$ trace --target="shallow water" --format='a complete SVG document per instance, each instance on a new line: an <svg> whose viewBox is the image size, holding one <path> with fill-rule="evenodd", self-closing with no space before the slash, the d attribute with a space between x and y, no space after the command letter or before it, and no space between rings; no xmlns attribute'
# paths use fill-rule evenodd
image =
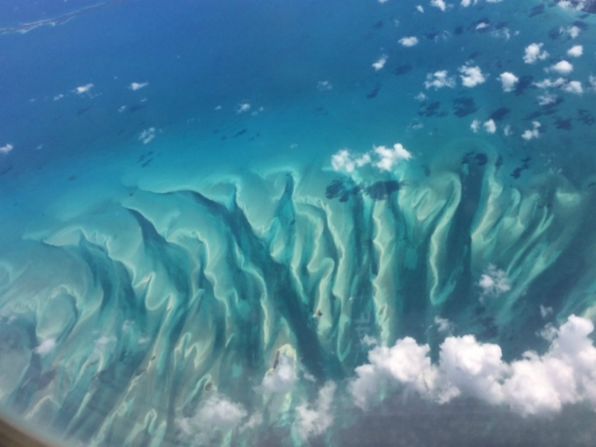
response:
<svg viewBox="0 0 596 447"><path fill-rule="evenodd" d="M4 410L72 445L529 445L590 445L596 396L596 350L592 333L596 298L596 212L594 16L554 2L508 0L440 3L404 1L249 2L181 1L166 5L152 1L0 3L0 204L0 403ZM459 347L450 358L450 342Z"/></svg>

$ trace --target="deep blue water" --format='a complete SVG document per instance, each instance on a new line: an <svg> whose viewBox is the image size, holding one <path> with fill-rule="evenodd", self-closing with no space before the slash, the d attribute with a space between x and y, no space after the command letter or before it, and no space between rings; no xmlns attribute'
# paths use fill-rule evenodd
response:
<svg viewBox="0 0 596 447"><path fill-rule="evenodd" d="M573 2L517 1L446 1L445 11L426 0L227 1L3 1L0 7L0 402L5 412L75 445L591 445L596 397L596 350L592 333L595 310L596 123L595 18ZM513 75L511 86L500 80L504 72Z"/></svg>

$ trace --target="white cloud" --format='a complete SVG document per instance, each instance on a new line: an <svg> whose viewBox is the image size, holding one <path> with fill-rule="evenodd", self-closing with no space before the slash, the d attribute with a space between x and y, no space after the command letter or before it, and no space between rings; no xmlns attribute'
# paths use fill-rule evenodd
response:
<svg viewBox="0 0 596 447"><path fill-rule="evenodd" d="M526 64L533 64L540 60L545 60L549 55L547 51L542 49L544 43L532 43L526 47L523 59Z"/></svg>
<svg viewBox="0 0 596 447"><path fill-rule="evenodd" d="M559 31L563 34L567 34L570 38L574 39L578 37L580 34L582 30L578 26L574 25L566 27L561 27Z"/></svg>
<svg viewBox="0 0 596 447"><path fill-rule="evenodd" d="M563 86L562 89L566 92L579 95L583 94L583 88L581 82L576 80L572 80L574 81L570 81Z"/></svg>
<svg viewBox="0 0 596 447"><path fill-rule="evenodd" d="M350 384L350 391L356 405L362 408L370 406L372 399L380 395L386 384L399 386L417 391L424 397L442 404L460 396L472 397L494 405L503 405L524 416L557 412L566 404L585 402L590 403L596 408L596 349L590 336L594 330L594 325L590 320L572 315L559 329L552 328L549 349L542 355L532 352L525 352L520 359L508 363L503 360L501 347L495 344L479 342L474 336L447 337L440 346L438 363L433 364L430 358L430 346L420 345L408 337L397 341L392 348L377 346L369 352L369 362L356 368L356 376Z"/></svg>
<svg viewBox="0 0 596 447"><path fill-rule="evenodd" d="M329 81L327 80L317 81L317 89L320 91L331 91L333 88L333 84Z"/></svg>
<svg viewBox="0 0 596 447"><path fill-rule="evenodd" d="M132 82L129 87L132 91L137 91L142 89L148 86L150 84L147 82Z"/></svg>
<svg viewBox="0 0 596 447"><path fill-rule="evenodd" d="M548 105L556 103L557 99L558 99L557 95L555 95L550 93L546 93L537 97L539 106L548 106Z"/></svg>
<svg viewBox="0 0 596 447"><path fill-rule="evenodd" d="M332 424L334 419L332 412L333 400L336 389L335 383L331 382L327 382L319 391L317 400L314 405L308 405L304 404L297 407L296 427L301 438L306 439L323 434Z"/></svg>
<svg viewBox="0 0 596 447"><path fill-rule="evenodd" d="M236 109L237 114L241 114L246 113L250 111L252 107L250 103L246 102L243 102L238 105Z"/></svg>
<svg viewBox="0 0 596 447"><path fill-rule="evenodd" d="M39 345L34 349L34 352L40 355L44 355L48 354L54 350L56 346L56 342L54 338L50 338L45 340Z"/></svg>
<svg viewBox="0 0 596 447"><path fill-rule="evenodd" d="M490 134L494 134L496 132L497 128L495 121L493 119L489 119L489 120L483 123L484 130L488 133Z"/></svg>
<svg viewBox="0 0 596 447"><path fill-rule="evenodd" d="M534 83L535 86L540 89L559 88L563 86L566 82L564 78L560 78L554 79L547 78L542 81Z"/></svg>
<svg viewBox="0 0 596 447"><path fill-rule="evenodd" d="M552 307L548 307L546 306L540 305L539 310L540 310L540 314L543 319L545 319L552 315L554 311Z"/></svg>
<svg viewBox="0 0 596 447"><path fill-rule="evenodd" d="M424 13L424 9L422 5L418 5L417 4L416 9L419 13Z"/></svg>
<svg viewBox="0 0 596 447"><path fill-rule="evenodd" d="M478 66L470 66L466 65L459 68L460 76L462 83L465 87L472 88L484 83L486 79L481 70Z"/></svg>
<svg viewBox="0 0 596 447"><path fill-rule="evenodd" d="M379 59L372 64L372 66L375 71L379 71L383 69L388 59L389 58L385 55L382 55Z"/></svg>
<svg viewBox="0 0 596 447"><path fill-rule="evenodd" d="M282 352L278 352L278 356L275 367L267 372L262 382L262 386L265 391L269 393L278 393L283 394L292 390L298 378L296 370L295 358Z"/></svg>
<svg viewBox="0 0 596 447"><path fill-rule="evenodd" d="M229 400L223 396L216 394L206 400L195 415L191 417L180 419L179 425L183 433L204 443L208 443L213 441L213 437L220 433L226 433L237 428L248 414L246 410L242 405Z"/></svg>
<svg viewBox="0 0 596 447"><path fill-rule="evenodd" d="M454 78L449 76L447 70L440 70L433 73L427 74L425 84L425 88L427 89L431 88L438 89L446 87L451 88L455 87L455 82Z"/></svg>
<svg viewBox="0 0 596 447"><path fill-rule="evenodd" d="M380 157L376 165L380 170L384 171L388 171L392 170L394 166L402 160L406 161L412 159L412 154L400 144L396 143L392 148L384 146L379 146L374 149L375 153Z"/></svg>
<svg viewBox="0 0 596 447"><path fill-rule="evenodd" d="M471 130L475 133L477 133L480 129L481 124L479 120L475 119L474 119L471 124L470 126Z"/></svg>
<svg viewBox="0 0 596 447"><path fill-rule="evenodd" d="M369 363L356 367L356 377L350 384L350 391L357 406L365 409L370 405L371 401L377 394L382 383L388 380L396 381L408 388L413 389L421 394L430 396L437 386L438 374L429 357L430 349L429 345L418 345L414 339L407 337L397 341L393 347L379 346L371 350L368 355Z"/></svg>
<svg viewBox="0 0 596 447"><path fill-rule="evenodd" d="M401 144L397 143L392 146L394 147L378 146L371 151L360 155L354 155L347 149L342 149L332 156L331 160L332 168L336 171L343 171L347 173L352 173L357 169L368 165L372 165L382 171L390 171L399 163L403 161L407 161L411 159L413 155Z"/></svg>
<svg viewBox="0 0 596 447"><path fill-rule="evenodd" d="M568 50L567 53L570 57L581 57L583 54L583 46L581 45L575 45Z"/></svg>
<svg viewBox="0 0 596 447"><path fill-rule="evenodd" d="M369 154L365 154L358 157L354 157L351 152L347 149L342 149L332 156L331 162L332 166L335 171L344 171L350 173L354 172L358 167L362 167L369 164L372 161Z"/></svg>
<svg viewBox="0 0 596 447"><path fill-rule="evenodd" d="M0 147L0 154L4 154L5 155L9 153L14 150L14 146L11 144L5 144L5 145Z"/></svg>
<svg viewBox="0 0 596 447"><path fill-rule="evenodd" d="M450 333L453 329L453 325L448 319L440 317L441 316L436 316L433 320L438 332L441 333Z"/></svg>
<svg viewBox="0 0 596 447"><path fill-rule="evenodd" d="M497 127L496 122L492 119L490 119L482 123L477 119L474 119L471 124L470 128L474 133L478 133L482 127L486 133L492 134L496 133L497 129Z"/></svg>
<svg viewBox="0 0 596 447"><path fill-rule="evenodd" d="M510 72L504 72L500 74L499 78L501 82L502 86L504 92L512 92L519 81L519 78L514 74Z"/></svg>
<svg viewBox="0 0 596 447"><path fill-rule="evenodd" d="M412 47L418 44L418 38L414 36L407 36L409 37L404 37L399 40L399 42L402 46L407 47Z"/></svg>
<svg viewBox="0 0 596 447"><path fill-rule="evenodd" d="M550 67L550 71L551 70L563 75L567 75L573 71L573 65L567 61L566 60L562 60Z"/></svg>
<svg viewBox="0 0 596 447"><path fill-rule="evenodd" d="M146 145L153 141L156 136L157 131L155 127L149 127L151 128L144 129L140 134L138 138L144 145Z"/></svg>
<svg viewBox="0 0 596 447"><path fill-rule="evenodd" d="M541 123L537 121L533 121L532 124L532 128L524 131L521 136L524 140L529 141L535 139L537 139L540 135L539 128L540 130L541 124Z"/></svg>
<svg viewBox="0 0 596 447"><path fill-rule="evenodd" d="M464 7L468 7L472 5L476 5L479 1L480 0L461 0L461 6ZM486 0L487 3L499 3L503 0Z"/></svg>
<svg viewBox="0 0 596 447"><path fill-rule="evenodd" d="M499 296L511 290L511 285L506 273L506 272L490 264L486 271L482 274L478 284L485 296Z"/></svg>
<svg viewBox="0 0 596 447"><path fill-rule="evenodd" d="M431 0L430 3L430 5L439 9L442 11L445 11L447 6L444 0Z"/></svg>
<svg viewBox="0 0 596 447"><path fill-rule="evenodd" d="M75 93L80 95L88 93L94 88L94 84L93 83L89 83L84 85L76 87L74 91L75 91Z"/></svg>

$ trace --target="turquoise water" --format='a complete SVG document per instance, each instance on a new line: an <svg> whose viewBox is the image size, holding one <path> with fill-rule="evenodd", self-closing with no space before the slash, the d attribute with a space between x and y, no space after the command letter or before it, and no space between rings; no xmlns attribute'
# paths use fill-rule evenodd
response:
<svg viewBox="0 0 596 447"><path fill-rule="evenodd" d="M596 313L596 204L594 18L575 2L510 1L445 2L385 1L184 1L169 4L153 1L0 2L0 204L0 404L5 412L70 445L543 445L592 445L596 386L593 323Z"/></svg>

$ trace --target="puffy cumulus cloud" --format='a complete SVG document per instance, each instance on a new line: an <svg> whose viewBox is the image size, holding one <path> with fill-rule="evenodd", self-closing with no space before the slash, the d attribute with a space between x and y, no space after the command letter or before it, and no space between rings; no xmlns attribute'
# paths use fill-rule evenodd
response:
<svg viewBox="0 0 596 447"><path fill-rule="evenodd" d="M543 50L543 43L532 43L525 48L524 53L523 59L526 64L533 64L540 60L544 60L549 57L549 53L545 50Z"/></svg>
<svg viewBox="0 0 596 447"><path fill-rule="evenodd" d="M450 77L447 70L440 70L433 73L428 73L426 77L425 86L426 89L435 88L433 89L448 88L455 88L455 79L452 77Z"/></svg>
<svg viewBox="0 0 596 447"><path fill-rule="evenodd" d="M447 337L440 347L439 365L438 370L442 380L441 400L449 400L460 395L481 396L483 400L493 403L498 403L502 401L502 389L500 380L505 370L505 366L502 361L502 352L500 346L489 343L479 343L473 335L467 335L460 337Z"/></svg>
<svg viewBox="0 0 596 447"><path fill-rule="evenodd" d="M382 171L391 171L395 165L401 161L406 161L411 159L412 155L402 144L396 143L393 147L379 146L374 148L374 152L378 155L379 159L375 165Z"/></svg>
<svg viewBox="0 0 596 447"><path fill-rule="evenodd" d="M532 127L533 128L524 130L524 131L521 135L522 139L528 141L539 138L540 134L539 128L540 130L541 124L541 123L537 121L533 121L532 123Z"/></svg>
<svg viewBox="0 0 596 447"><path fill-rule="evenodd" d="M571 81L570 81L563 86L562 89L566 92L579 95L583 94L583 87L580 81L575 80Z"/></svg>
<svg viewBox="0 0 596 447"><path fill-rule="evenodd" d="M418 5L417 4L416 9L418 12L423 14L425 12L423 7L422 5Z"/></svg>
<svg viewBox="0 0 596 447"><path fill-rule="evenodd" d="M135 91L137 91L142 89L148 86L150 84L147 82L132 82L129 86L130 90Z"/></svg>
<svg viewBox="0 0 596 447"><path fill-rule="evenodd" d="M490 264L486 271L482 274L478 283L478 286L482 289L483 295L492 296L499 296L510 291L511 289L511 284L507 276L506 272Z"/></svg>
<svg viewBox="0 0 596 447"><path fill-rule="evenodd" d="M332 410L334 397L336 390L336 384L332 382L327 382L319 391L317 401L313 404L305 404L299 405L296 409L296 417L295 426L300 437L305 440L309 438L323 434L332 424L334 419Z"/></svg>
<svg viewBox="0 0 596 447"><path fill-rule="evenodd" d="M397 341L394 347L378 346L371 350L368 355L369 363L357 367L355 371L357 377L349 384L349 389L356 405L363 409L367 408L385 383L396 382L423 395L431 397L437 386L438 374L437 369L433 366L429 356L430 350L429 345L418 345L413 338L407 337Z"/></svg>
<svg viewBox="0 0 596 447"><path fill-rule="evenodd" d="M567 9L581 11L585 8L587 4L587 0L559 0L557 4L558 4L558 6L564 9Z"/></svg>
<svg viewBox="0 0 596 447"><path fill-rule="evenodd" d="M399 42L402 46L407 47L412 47L418 44L418 38L414 36L408 36L400 39Z"/></svg>
<svg viewBox="0 0 596 447"><path fill-rule="evenodd" d="M519 81L519 78L514 74L510 72L504 72L499 75L499 79L502 85L503 92L512 92L515 88Z"/></svg>
<svg viewBox="0 0 596 447"><path fill-rule="evenodd" d="M461 6L464 7L468 7L472 5L477 5L475 4L479 3L479 0L461 0ZM487 3L499 3L503 0L486 0Z"/></svg>
<svg viewBox="0 0 596 447"><path fill-rule="evenodd" d="M56 345L56 340L52 338L50 338L41 342L34 350L34 352L40 355L46 355L53 351L55 349Z"/></svg>
<svg viewBox="0 0 596 447"><path fill-rule="evenodd" d="M373 150L363 154L354 155L347 149L342 149L332 156L331 161L332 168L336 171L343 171L349 173L353 173L356 169L370 165L382 171L390 171L400 162L409 160L414 156L401 144L396 142L393 147L381 146L374 147Z"/></svg>
<svg viewBox="0 0 596 447"><path fill-rule="evenodd" d="M11 144L6 144L2 146L0 146L0 154L4 154L5 155L13 151L14 150L14 146Z"/></svg>
<svg viewBox="0 0 596 447"><path fill-rule="evenodd" d="M92 83L87 83L89 84L82 85L75 88L74 91L76 94L81 95L89 93L94 87L94 84Z"/></svg>
<svg viewBox="0 0 596 447"><path fill-rule="evenodd" d="M430 5L434 7L439 9L444 12L447 8L447 6L444 0L431 0L430 3Z"/></svg>
<svg viewBox="0 0 596 447"><path fill-rule="evenodd" d="M283 394L292 390L298 379L296 368L296 362L294 357L283 352L278 351L274 367L266 373L262 383L263 390L268 393L278 393Z"/></svg>
<svg viewBox="0 0 596 447"><path fill-rule="evenodd" d="M583 54L583 46L581 45L575 45L568 50L567 53L568 56L577 58L582 56Z"/></svg>
<svg viewBox="0 0 596 447"><path fill-rule="evenodd" d="M317 90L322 91L330 91L333 89L333 85L330 81L326 80L322 80L317 82Z"/></svg>
<svg viewBox="0 0 596 447"><path fill-rule="evenodd" d="M385 66L387 62L388 58L386 55L382 55L381 57L372 64L372 66L375 71L379 71L383 69Z"/></svg>
<svg viewBox="0 0 596 447"><path fill-rule="evenodd" d="M350 391L356 405L364 409L370 405L373 397L379 394L388 383L417 391L424 397L439 403L446 403L459 396L472 397L493 405L504 405L524 416L559 412L564 405L586 402L596 407L596 348L591 338L594 328L592 321L572 315L559 329L552 328L550 347L542 356L532 351L524 353L520 359L509 362L503 361L501 348L497 344L480 342L472 335L447 337L440 346L438 360L435 364L430 360L430 348L427 344L421 345L411 338L399 339L393 347L376 347L369 352L369 363L356 368L356 376L350 384Z"/></svg>
<svg viewBox="0 0 596 447"><path fill-rule="evenodd" d="M561 27L559 30L561 34L566 35L570 38L573 39L577 38L581 33L581 31L582 31L580 27L576 25L572 25L572 26L565 27Z"/></svg>
<svg viewBox="0 0 596 447"><path fill-rule="evenodd" d="M556 103L558 99L558 96L547 92L547 93L538 96L537 99L539 105L544 107Z"/></svg>
<svg viewBox="0 0 596 447"><path fill-rule="evenodd" d="M559 88L563 86L566 82L565 78L561 78L553 79L547 78L541 81L533 83L537 88L542 89Z"/></svg>
<svg viewBox="0 0 596 447"><path fill-rule="evenodd" d="M157 129L155 127L151 127L146 129L145 129L140 133L138 138L140 142L141 142L145 145L146 145L152 142L155 138L157 133Z"/></svg>
<svg viewBox="0 0 596 447"><path fill-rule="evenodd" d="M486 79L480 68L477 66L473 66L465 65L459 68L460 76L463 86L470 88L476 87L476 86L485 83Z"/></svg>
<svg viewBox="0 0 596 447"><path fill-rule="evenodd" d="M200 407L194 416L181 419L178 424L184 434L195 439L201 443L208 443L213 442L214 438L219 434L224 434L237 429L248 414L246 410L241 404L234 402L219 394L215 394L207 399Z"/></svg>
<svg viewBox="0 0 596 447"><path fill-rule="evenodd" d="M481 129L482 128L486 132L490 134L492 134L496 133L497 129L497 127L496 123L493 119L489 119L483 123L476 119L474 120L473 120L470 126L471 130L475 133L478 133Z"/></svg>
<svg viewBox="0 0 596 447"><path fill-rule="evenodd" d="M237 114L241 114L249 112L252 108L252 105L248 102L241 102L236 108L236 112Z"/></svg>
<svg viewBox="0 0 596 447"><path fill-rule="evenodd" d="M491 134L493 134L496 132L497 128L495 121L492 119L490 119L483 123L484 130L488 133Z"/></svg>
<svg viewBox="0 0 596 447"><path fill-rule="evenodd" d="M344 171L348 173L354 172L357 168L365 166L371 163L372 159L368 153L360 156L355 156L347 149L342 149L332 156L331 162L332 166L335 171Z"/></svg>
<svg viewBox="0 0 596 447"><path fill-rule="evenodd" d="M439 333L451 333L453 330L453 325L448 319L440 317L441 316L436 316L433 321L434 325Z"/></svg>
<svg viewBox="0 0 596 447"><path fill-rule="evenodd" d="M561 60L555 64L550 67L550 70L555 72L559 74L566 75L572 72L574 67L571 63L565 60Z"/></svg>

